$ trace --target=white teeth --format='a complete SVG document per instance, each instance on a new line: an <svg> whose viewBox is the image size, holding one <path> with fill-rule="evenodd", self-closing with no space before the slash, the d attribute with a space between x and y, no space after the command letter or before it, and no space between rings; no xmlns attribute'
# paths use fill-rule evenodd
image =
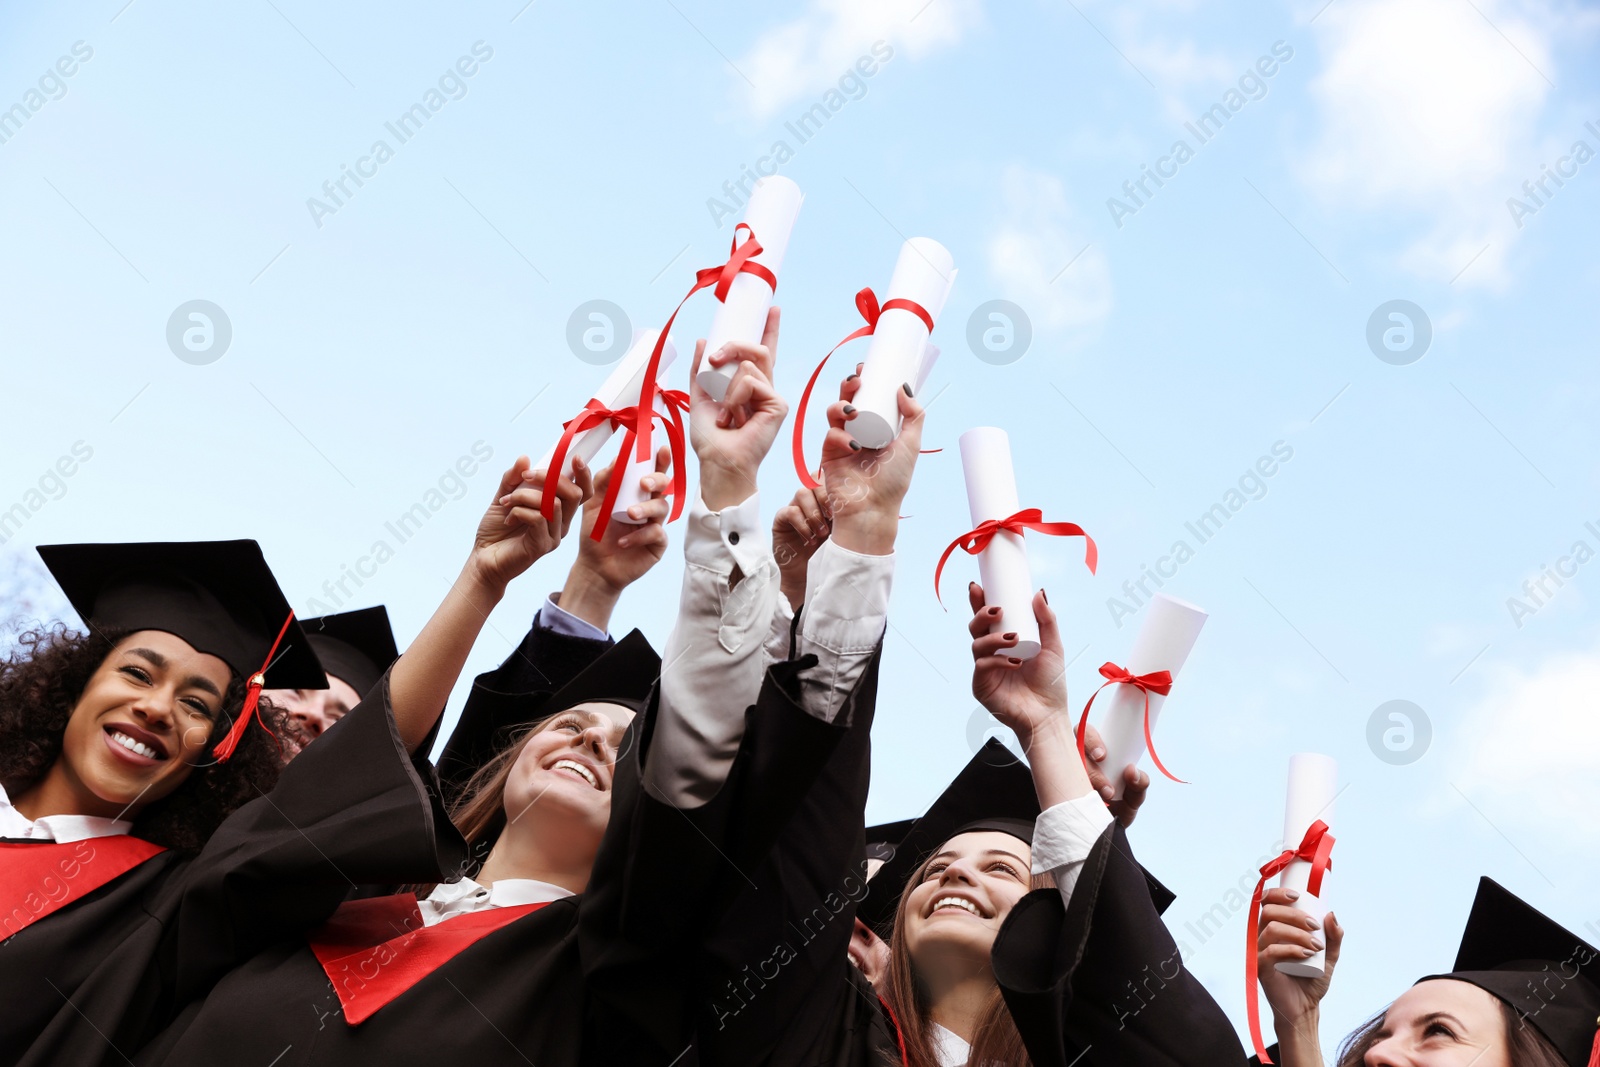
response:
<svg viewBox="0 0 1600 1067"><path fill-rule="evenodd" d="M158 759L159 756L155 749L118 731L112 730L111 737L121 746L135 753L150 759Z"/></svg>
<svg viewBox="0 0 1600 1067"><path fill-rule="evenodd" d="M594 774L586 767L579 763L569 760L559 760L552 766L552 770L567 769L580 775L594 788L599 790L599 784Z"/></svg>
<svg viewBox="0 0 1600 1067"><path fill-rule="evenodd" d="M932 911L936 911L943 907L954 906L963 908L975 915L982 916L975 904L962 898L948 897L939 899L933 906Z"/></svg>

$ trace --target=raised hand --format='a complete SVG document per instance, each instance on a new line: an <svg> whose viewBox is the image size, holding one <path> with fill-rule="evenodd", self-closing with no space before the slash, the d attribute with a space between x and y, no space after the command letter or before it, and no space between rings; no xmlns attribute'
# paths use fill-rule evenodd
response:
<svg viewBox="0 0 1600 1067"><path fill-rule="evenodd" d="M640 484L648 498L628 508L629 517L644 521L638 525L612 521L598 542L590 536L598 520L609 482L619 465L626 469L628 457L621 456L594 479L594 492L584 505L577 557L561 593L560 608L604 630L608 629L610 616L623 590L646 574L664 555L668 541L664 525L671 503L662 495L670 485L671 450L663 445L656 454L656 471L642 478Z"/></svg>
<svg viewBox="0 0 1600 1067"><path fill-rule="evenodd" d="M771 384L779 332L780 309L773 307L769 312L760 346L731 343L706 358L704 339L697 342L691 373L690 440L700 465L700 491L705 505L714 512L742 502L755 491L757 469L768 453L788 412L788 405ZM736 367L722 402L716 402L698 385L697 378L703 358L714 368Z"/></svg>
<svg viewBox="0 0 1600 1067"><path fill-rule="evenodd" d="M900 434L886 448L866 449L850 435L848 423L857 413L851 401L860 387L859 372L846 379L840 388L840 399L826 410L829 428L822 445L822 483L827 486L834 541L842 547L866 554L887 554L892 549L897 532L900 509L910 485L920 448L924 421L923 408L914 400L909 384L896 395L902 422Z"/></svg>
<svg viewBox="0 0 1600 1067"><path fill-rule="evenodd" d="M502 477L496 497L480 521L468 565L471 572L488 587L502 591L510 581L559 545L584 501L594 494L588 468L578 465L572 479L558 478L554 489L546 488L546 471L532 468L528 457L522 455ZM546 521L540 512L545 492L555 493L554 520Z"/></svg>
<svg viewBox="0 0 1600 1067"><path fill-rule="evenodd" d="M1087 725L1085 731L1086 768L1093 788L1106 801L1113 816L1125 829L1131 825L1146 798L1151 779L1147 774L1131 764L1122 768L1123 796L1113 802L1115 770L1104 765L1106 750L1095 726Z"/></svg>
<svg viewBox="0 0 1600 1067"><path fill-rule="evenodd" d="M831 509L825 485L815 489L800 487L791 503L778 510L775 516L772 532L773 553L780 570L780 589L794 610L798 611L805 595L807 580L807 566L811 557L831 533Z"/></svg>
<svg viewBox="0 0 1600 1067"><path fill-rule="evenodd" d="M1057 620L1042 590L1035 594L1033 606L1040 630L1040 653L1028 660L1003 654L1019 641L1015 631L989 632L995 622L1004 622L1000 606L985 606L983 588L973 581L969 585L969 602L975 614L969 623L975 664L972 686L974 696L1001 723L1011 728L1023 741L1045 725L1065 723L1070 727L1070 712L1065 681L1065 665Z"/></svg>
<svg viewBox="0 0 1600 1067"><path fill-rule="evenodd" d="M1279 1025L1299 1022L1317 1014L1321 1000L1326 996L1339 955L1344 932L1331 911L1327 914L1321 935L1317 933L1315 920L1292 905L1299 895L1296 891L1271 887L1263 896L1257 945L1258 977ZM1280 962L1301 961L1321 950L1321 937L1326 937L1326 968L1321 978L1304 978L1283 974L1274 965Z"/></svg>

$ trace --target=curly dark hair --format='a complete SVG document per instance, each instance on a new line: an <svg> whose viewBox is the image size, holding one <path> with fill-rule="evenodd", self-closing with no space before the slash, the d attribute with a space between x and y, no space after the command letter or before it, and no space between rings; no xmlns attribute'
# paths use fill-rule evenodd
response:
<svg viewBox="0 0 1600 1067"><path fill-rule="evenodd" d="M60 755L66 725L89 680L125 633L113 631L78 633L60 623L22 633L12 654L0 663L0 782L13 798L37 784ZM235 809L274 787L282 765L277 741L255 726L246 730L230 761L219 764L205 758L173 792L148 806L134 819L133 835L173 849L197 850ZM242 707L247 683L235 674L231 681L207 746L220 742ZM274 732L281 732L284 712L263 698L256 711Z"/></svg>

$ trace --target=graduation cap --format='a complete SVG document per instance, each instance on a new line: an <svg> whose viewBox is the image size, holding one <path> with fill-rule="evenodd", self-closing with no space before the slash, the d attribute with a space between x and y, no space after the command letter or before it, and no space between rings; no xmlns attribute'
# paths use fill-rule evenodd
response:
<svg viewBox="0 0 1600 1067"><path fill-rule="evenodd" d="M1523 1020L1542 1034L1571 1067L1595 1067L1600 1061L1600 952L1489 878L1481 878L1452 973L1427 976L1419 981L1451 979L1475 985L1509 1005Z"/></svg>
<svg viewBox="0 0 1600 1067"><path fill-rule="evenodd" d="M640 630L635 629L611 647L558 691L548 697L528 719L535 721L584 703L601 702L618 704L642 713L661 672L661 659Z"/></svg>
<svg viewBox="0 0 1600 1067"><path fill-rule="evenodd" d="M243 708L214 753L219 762L229 759L254 713L262 687L326 689L325 671L254 540L225 541L75 544L38 546L38 552L78 614L92 629L157 630L175 635L199 651L222 659L248 686Z"/></svg>
<svg viewBox="0 0 1600 1067"><path fill-rule="evenodd" d="M916 821L914 818L868 827L865 832L865 858L869 861L886 862L896 854L899 844L906 836Z"/></svg>
<svg viewBox="0 0 1600 1067"><path fill-rule="evenodd" d="M904 887L927 857L958 833L993 830L1013 835L1031 844L1033 825L1040 812L1031 770L1000 742L991 737L922 816L914 821L868 884L868 891L858 907L857 917L885 938L890 930Z"/></svg>
<svg viewBox="0 0 1600 1067"><path fill-rule="evenodd" d="M399 656L386 608L378 606L302 620L301 624L328 676L342 680L363 697L373 688Z"/></svg>

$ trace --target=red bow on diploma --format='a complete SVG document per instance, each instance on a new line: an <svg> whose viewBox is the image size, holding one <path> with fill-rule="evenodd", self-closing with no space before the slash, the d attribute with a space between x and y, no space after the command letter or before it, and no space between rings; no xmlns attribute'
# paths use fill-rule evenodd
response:
<svg viewBox="0 0 1600 1067"><path fill-rule="evenodd" d="M614 410L591 398L579 415L563 424L563 433L552 455L548 471L565 471L566 457L572 441L580 434L608 421L615 427L624 429L624 440L613 466L612 473L591 538L598 540L603 537L625 476L635 436L638 410L636 405ZM648 419L661 421L668 436L674 471L674 484L669 491L675 500L668 522L678 517L683 507L685 440L683 413L688 410L689 400L685 391L663 390L657 387L657 395L667 409L666 415L650 406ZM541 503L541 514L552 520L555 497L553 492L546 492Z"/></svg>
<svg viewBox="0 0 1600 1067"><path fill-rule="evenodd" d="M1264 1065L1273 1063L1265 1050L1260 1028L1258 998L1258 968L1257 953L1259 917L1265 882L1298 859L1312 864L1306 892L1320 897L1323 877L1331 867L1331 853L1335 840L1324 821L1318 820L1308 828L1300 845L1294 849L1288 849L1260 868L1260 878L1252 896L1248 919L1246 976L1247 984L1247 1013L1250 1032L1259 1061Z"/></svg>
<svg viewBox="0 0 1600 1067"><path fill-rule="evenodd" d="M974 529L958 537L945 549L938 562L935 575L935 592L941 604L940 583L942 571L950 555L959 548L971 555L977 555L983 551L998 532L1005 530L1021 535L1026 529L1052 536L1081 536L1086 540L1085 563L1092 574L1096 571L1098 555L1097 546L1091 537L1077 524L1064 522L1050 523L1042 522L1042 510L1034 508L1021 510L1002 520L986 520Z"/></svg>
<svg viewBox="0 0 1600 1067"><path fill-rule="evenodd" d="M267 733L276 739L276 735L261 717L256 714L260 696L265 684L265 673L273 662L280 644L295 616L291 609L267 654L261 669L249 679L245 698L239 714L224 737L212 752L218 764L225 763L231 758L252 718L256 719Z"/></svg>
<svg viewBox="0 0 1600 1067"><path fill-rule="evenodd" d="M803 439L805 416L811 393L821 373L832 354L849 342L864 336L872 335L883 312L896 309L909 311L922 320L931 334L934 328L934 320L927 310L912 300L891 299L880 307L875 294L869 286L856 292L855 303L867 323L840 340L823 358L810 377L800 398L795 415L792 443L792 454L796 471L802 484L811 489L819 488L819 484L810 473L804 460Z"/></svg>
<svg viewBox="0 0 1600 1067"><path fill-rule="evenodd" d="M1087 765L1085 754L1085 740L1086 728L1091 707L1099 692L1110 685L1120 683L1134 686L1143 692L1144 700L1143 728L1146 747L1154 763L1163 775L1180 784L1188 784L1172 774L1161 762L1154 749L1149 712L1149 700L1151 692L1165 696L1169 694L1172 686L1172 677L1169 671L1162 670L1142 675L1134 675L1112 662L1106 662L1098 671L1107 681L1092 694L1083 710L1076 731L1079 759Z"/></svg>

